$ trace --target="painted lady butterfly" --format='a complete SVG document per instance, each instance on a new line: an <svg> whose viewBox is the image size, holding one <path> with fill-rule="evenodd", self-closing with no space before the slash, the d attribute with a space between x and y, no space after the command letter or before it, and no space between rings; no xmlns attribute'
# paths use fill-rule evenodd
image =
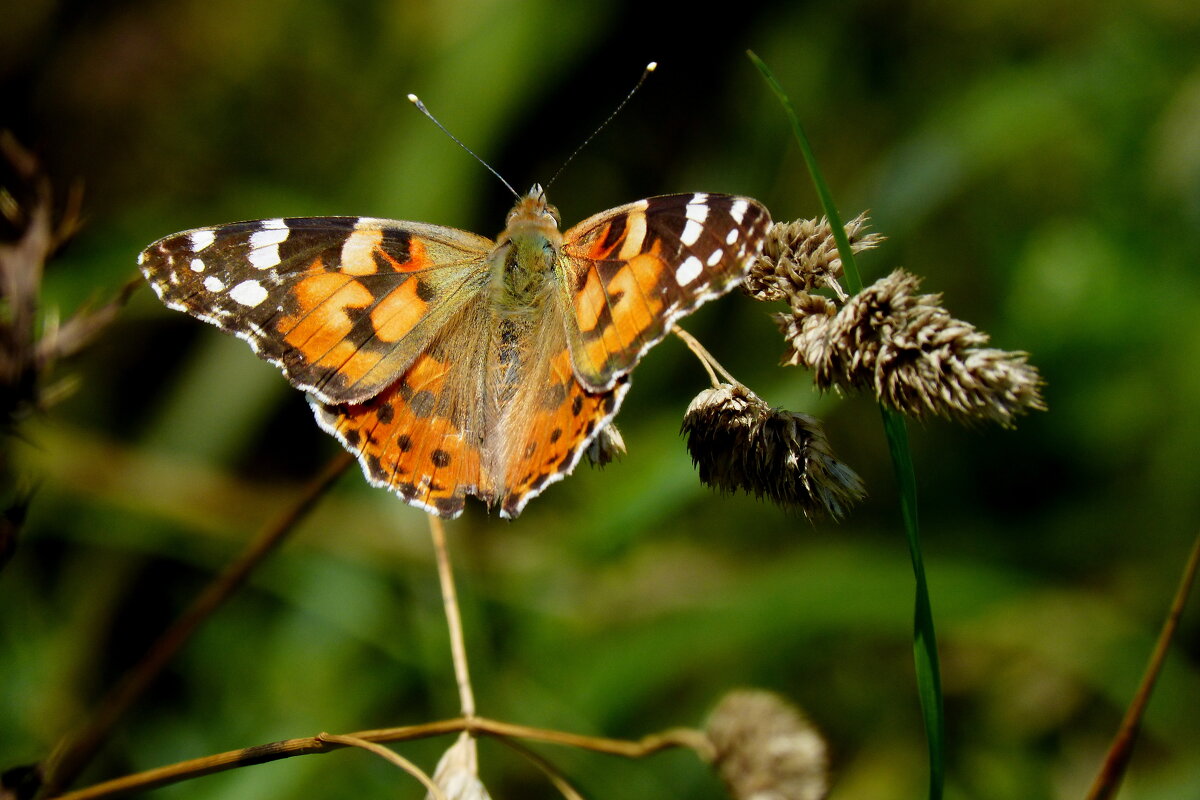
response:
<svg viewBox="0 0 1200 800"><path fill-rule="evenodd" d="M443 226L358 217L289 218L236 223L173 234L149 246L140 256L141 270L163 302L247 340L260 357L280 367L290 382L308 393L318 423L358 457L369 482L389 488L413 505L445 517L459 516L468 494L499 507L501 517L515 518L531 498L572 471L582 454L614 417L630 384L628 374L646 351L668 333L674 321L737 285L760 251L770 219L765 207L749 198L715 194L684 194L649 198L603 212L560 234L558 213L536 186L515 204L497 241Z"/></svg>

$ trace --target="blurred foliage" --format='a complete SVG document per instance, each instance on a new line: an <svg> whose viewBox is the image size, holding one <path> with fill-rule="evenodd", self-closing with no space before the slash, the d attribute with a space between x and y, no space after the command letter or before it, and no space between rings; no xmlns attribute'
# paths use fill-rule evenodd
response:
<svg viewBox="0 0 1200 800"><path fill-rule="evenodd" d="M912 428L932 598L944 656L951 798L1081 798L1136 684L1200 516L1200 73L1200 6L1190 0L1082 4L1061 0L771 2L707 11L694 4L503 2L131 1L6 3L0 28L0 123L37 151L60 185L84 179L86 228L46 274L45 307L68 313L88 297L114 295L144 245L172 231L242 218L355 213L444 223L494 235L511 203L503 187L403 101L410 90L517 187L548 179L653 59L661 67L630 105L563 173L550 192L567 222L647 194L699 190L742 192L761 198L780 220L819 213L778 105L742 53L751 46L770 64L795 101L845 214L868 208L889 242L861 261L869 281L903 264L1003 348L1028 350L1046 378L1049 409L1012 432L929 423ZM643 360L620 420L630 455L602 471L581 469L508 525L474 507L450 527L481 714L533 725L627 737L699 720L726 689L748 684L782 692L807 710L833 742L836 800L919 797L926 765L911 663L912 581L877 413L866 400L814 396L804 374L775 366L783 346L762 307L735 296L707 306L687 324L724 363L770 402L823 417L838 455L863 475L873 496L841 525L814 525L743 497L718 497L698 485L677 432L683 407L707 379L679 342L666 341ZM9 445L19 486L36 488L14 556L0 575L0 768L40 760L203 584L335 451L298 394L242 343L162 306L144 289L101 339L60 371L76 375L79 391L25 426ZM424 516L354 476L343 479L299 533L192 642L117 732L85 781L275 739L453 717L457 704ZM1148 800L1200 797L1200 618L1193 605L1153 702L1122 798ZM419 786L370 755L345 752L234 771L155 792L155 797L420 797ZM721 797L719 782L684 753L637 763L542 747L591 798ZM502 747L482 743L483 775L494 797L555 797L540 776ZM447 740L406 745L402 751L430 769Z"/></svg>

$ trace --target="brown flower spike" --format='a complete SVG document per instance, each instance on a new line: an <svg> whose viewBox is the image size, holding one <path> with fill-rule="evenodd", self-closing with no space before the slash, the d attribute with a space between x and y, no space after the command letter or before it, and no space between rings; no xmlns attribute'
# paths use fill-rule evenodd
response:
<svg viewBox="0 0 1200 800"><path fill-rule="evenodd" d="M990 338L969 323L954 318L941 305L940 295L918 294L919 279L900 269L850 298L838 282L843 266L829 225L825 218L773 224L769 229L762 253L745 281L744 290L758 301L787 300L792 311L775 317L790 346L783 363L810 368L818 388L873 392L881 403L912 416L938 415L964 422L987 420L1011 428L1017 415L1046 408L1040 393L1043 382L1025 353L985 347ZM878 234L866 233L867 217L863 213L845 226L854 253L876 246L883 240ZM837 301L812 292L824 288L832 289Z"/></svg>
<svg viewBox="0 0 1200 800"><path fill-rule="evenodd" d="M985 347L990 338L969 323L954 318L941 305L940 295L918 294L919 278L899 269L848 300L840 309L823 297L801 294L791 298L792 311L775 317L790 347L783 362L812 369L817 387L872 391L881 402L913 417L936 415L964 422L988 420L1010 428L1016 415L1046 408L1040 393L1042 382L1036 369L1027 363L1028 354Z"/></svg>
<svg viewBox="0 0 1200 800"><path fill-rule="evenodd" d="M706 733L715 751L714 764L734 800L823 800L828 792L828 761L827 746L820 735L802 714L782 698L770 692L754 690L740 690L728 694L711 714L706 725Z"/></svg>
<svg viewBox="0 0 1200 800"><path fill-rule="evenodd" d="M802 414L773 409L747 388L741 385L721 384L699 394L688 407L682 427L688 449L703 483L723 491L745 490L780 505L798 507L810 518L820 513L838 519L844 515L849 504L860 499L865 493L861 480L850 468L835 458L818 419Z"/></svg>
<svg viewBox="0 0 1200 800"><path fill-rule="evenodd" d="M761 254L750 270L742 286L744 292L758 300L771 301L792 298L819 288L830 288L844 300L845 294L837 280L842 274L842 264L827 218L816 220L803 219L788 223L774 223L768 231ZM877 247L885 237L875 233L866 233L868 218L864 212L844 226L854 253Z"/></svg>

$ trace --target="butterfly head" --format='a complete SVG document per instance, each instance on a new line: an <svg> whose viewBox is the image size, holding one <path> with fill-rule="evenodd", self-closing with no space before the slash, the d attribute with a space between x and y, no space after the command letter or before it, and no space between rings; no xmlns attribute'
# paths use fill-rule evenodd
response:
<svg viewBox="0 0 1200 800"><path fill-rule="evenodd" d="M507 217L504 238L517 239L526 236L541 236L557 247L562 242L559 230L560 216L557 208L547 202L544 190L540 184L535 184L527 194L519 199Z"/></svg>

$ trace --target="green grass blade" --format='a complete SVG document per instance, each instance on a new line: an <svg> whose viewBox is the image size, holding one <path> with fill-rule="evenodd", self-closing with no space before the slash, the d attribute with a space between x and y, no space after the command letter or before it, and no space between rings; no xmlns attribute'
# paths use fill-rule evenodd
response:
<svg viewBox="0 0 1200 800"><path fill-rule="evenodd" d="M915 581L914 636L914 657L918 691L925 724L930 764L930 799L937 800L942 797L944 777L945 726L940 671L935 630L919 538L916 479L909 446L905 418L897 412L881 406L882 419L899 491L902 516L910 551Z"/></svg>
<svg viewBox="0 0 1200 800"><path fill-rule="evenodd" d="M835 206L831 193L819 170L815 156L797 115L787 95L764 62L752 51L747 51L747 55L762 74L785 110L819 196L824 211L835 239L843 266L846 288L853 294L862 291L863 285L841 217Z"/></svg>
<svg viewBox="0 0 1200 800"><path fill-rule="evenodd" d="M909 545L915 580L914 655L919 697L925 724L930 764L929 800L939 800L943 797L945 732L944 711L934 623L919 541L916 483L904 418L888 408L881 407L884 428L899 489L902 517ZM765 63L749 50L747 55L763 75L787 114L836 241L848 290L852 293L861 292L863 285L843 223L797 115L786 94Z"/></svg>

